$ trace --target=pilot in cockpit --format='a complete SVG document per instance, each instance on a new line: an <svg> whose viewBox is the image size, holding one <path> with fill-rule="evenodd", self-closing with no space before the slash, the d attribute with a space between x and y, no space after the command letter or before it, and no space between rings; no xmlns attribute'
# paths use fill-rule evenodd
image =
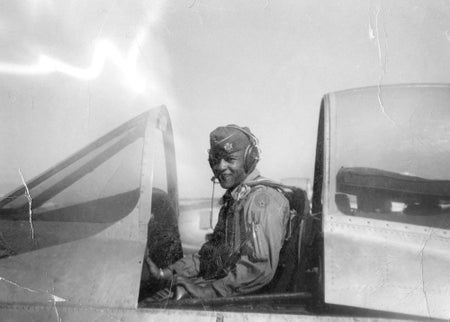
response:
<svg viewBox="0 0 450 322"><path fill-rule="evenodd" d="M210 134L209 162L215 178L226 191L221 200L221 208L218 221L213 232L198 253L187 256L166 267L158 267L150 257L146 255L146 260L150 273L154 278L171 281L177 285L176 298L186 297L203 298L220 297L252 293L261 289L272 280L278 265L280 251L285 237L287 223L289 219L289 202L283 194L272 187L256 183L263 179L256 167L260 157L260 152L257 139L248 128L235 125L226 125L215 129Z"/></svg>

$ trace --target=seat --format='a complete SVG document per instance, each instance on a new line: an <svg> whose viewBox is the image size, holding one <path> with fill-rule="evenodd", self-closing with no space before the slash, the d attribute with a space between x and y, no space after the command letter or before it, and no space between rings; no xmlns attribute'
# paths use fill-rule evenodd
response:
<svg viewBox="0 0 450 322"><path fill-rule="evenodd" d="M318 266L317 260L318 256L314 248L314 243L317 231L314 218L310 212L309 203L306 192L300 188L290 187L283 192L289 201L291 210L291 217L287 228L286 239L280 252L279 261L274 277L270 283L261 290L261 292L268 293L304 292L310 289L309 280L307 277L312 268Z"/></svg>

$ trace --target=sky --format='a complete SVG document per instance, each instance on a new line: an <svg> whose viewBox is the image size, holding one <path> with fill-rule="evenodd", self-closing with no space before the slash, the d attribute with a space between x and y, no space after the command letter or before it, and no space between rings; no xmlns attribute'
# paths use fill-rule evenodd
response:
<svg viewBox="0 0 450 322"><path fill-rule="evenodd" d="M210 172L207 161L208 133L218 126L231 123L248 126L260 140L262 156L259 168L264 175L276 179L291 177L313 178L316 134L321 97L326 93L364 86L403 83L450 83L450 4L446 1L389 1L375 0L319 1L289 0L283 1L261 0L237 1L197 0L181 1L105 1L4 0L0 4L0 141L3 151L0 155L1 195L21 184L20 171L26 179L32 178L121 123L152 107L166 104L173 123L177 156L180 196L184 198L207 197L211 194Z"/></svg>

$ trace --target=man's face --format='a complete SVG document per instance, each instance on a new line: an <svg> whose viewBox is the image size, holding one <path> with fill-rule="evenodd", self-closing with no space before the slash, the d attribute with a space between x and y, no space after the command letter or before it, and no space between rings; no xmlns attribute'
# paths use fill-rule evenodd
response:
<svg viewBox="0 0 450 322"><path fill-rule="evenodd" d="M210 156L210 165L216 178L218 179L220 184L222 188L227 189L233 188L242 183L247 176L244 167L244 151L240 150L229 154L215 154Z"/></svg>

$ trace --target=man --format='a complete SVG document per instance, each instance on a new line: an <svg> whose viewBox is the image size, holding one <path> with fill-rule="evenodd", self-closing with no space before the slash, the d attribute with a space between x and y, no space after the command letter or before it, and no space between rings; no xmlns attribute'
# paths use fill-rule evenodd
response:
<svg viewBox="0 0 450 322"><path fill-rule="evenodd" d="M217 224L212 235L197 254L183 258L166 268L158 268L147 255L146 261L151 274L156 278L175 281L179 290L195 298L221 297L251 293L260 289L271 281L277 268L280 250L284 241L289 214L289 203L282 193L265 185L258 185L257 181L263 179L256 168L259 158L258 141L248 128L233 125L216 128L210 135L209 162L215 178L226 191L222 199L222 206Z"/></svg>

